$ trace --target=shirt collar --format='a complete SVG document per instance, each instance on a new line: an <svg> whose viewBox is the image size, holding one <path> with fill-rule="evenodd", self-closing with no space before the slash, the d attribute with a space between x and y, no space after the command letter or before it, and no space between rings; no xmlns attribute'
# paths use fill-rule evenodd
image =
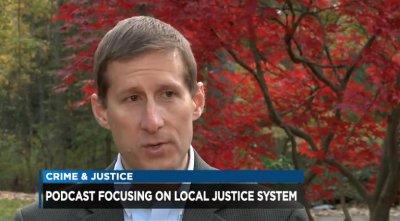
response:
<svg viewBox="0 0 400 221"><path fill-rule="evenodd" d="M189 162L187 170L194 170L194 150L192 146L190 144L189 151ZM114 168L114 170L124 170L122 163L121 155L119 153ZM133 216L132 215L132 209L125 208L124 210L129 217ZM183 185L178 189L181 190L188 190L189 186L190 185ZM124 185L125 188L130 188L130 184L128 185ZM182 184L191 184L188 182L186 182Z"/></svg>
<svg viewBox="0 0 400 221"><path fill-rule="evenodd" d="M194 170L194 150L192 146L190 144L189 153L189 162L187 171L188 170Z"/></svg>

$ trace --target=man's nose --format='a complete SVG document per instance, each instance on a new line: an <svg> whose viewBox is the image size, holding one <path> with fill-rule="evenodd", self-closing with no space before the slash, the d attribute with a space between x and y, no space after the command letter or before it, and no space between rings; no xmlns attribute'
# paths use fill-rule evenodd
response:
<svg viewBox="0 0 400 221"><path fill-rule="evenodd" d="M141 121L141 127L142 129L147 131L150 133L155 133L163 126L164 122L162 117L160 114L156 104L153 102L148 102L146 108L145 113Z"/></svg>

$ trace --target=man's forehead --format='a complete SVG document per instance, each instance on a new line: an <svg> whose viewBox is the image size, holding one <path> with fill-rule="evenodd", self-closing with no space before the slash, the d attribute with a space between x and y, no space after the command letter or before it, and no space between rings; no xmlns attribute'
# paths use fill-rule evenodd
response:
<svg viewBox="0 0 400 221"><path fill-rule="evenodd" d="M165 58L171 62L172 62L177 66L181 68L183 68L184 64L181 53L178 49L169 49L167 50L153 50L145 51L133 57L127 57L110 61L108 62L107 67L114 66L115 64L120 65L128 66L132 64L134 62L138 64L134 64L136 68L140 68L140 66L142 66L147 63L153 63L155 62L155 58L158 59L163 59Z"/></svg>

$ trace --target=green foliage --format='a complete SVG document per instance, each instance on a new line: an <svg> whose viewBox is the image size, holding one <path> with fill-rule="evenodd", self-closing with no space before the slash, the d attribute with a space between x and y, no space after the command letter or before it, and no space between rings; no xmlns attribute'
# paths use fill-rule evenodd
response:
<svg viewBox="0 0 400 221"><path fill-rule="evenodd" d="M0 220L9 221L13 220L15 213L16 210L23 207L28 204L32 202L32 201L27 200L11 199L13 200L4 199L0 199Z"/></svg>
<svg viewBox="0 0 400 221"><path fill-rule="evenodd" d="M265 157L263 157L263 163L265 167L266 168L270 170L294 170L294 167L291 159L283 155L280 155L277 160L275 160Z"/></svg>
<svg viewBox="0 0 400 221"><path fill-rule="evenodd" d="M0 139L0 190L7 190L29 192L37 192L38 169L102 169L108 166L116 154L113 146L107 146L106 139L110 139L108 131L99 128L88 106L74 110L69 107L74 102L81 99L83 94L78 86L71 86L67 93L55 94L52 89L62 80L55 76L56 71L66 65L62 58L77 52L64 49L62 42L63 34L59 33L59 23L51 21L60 2L44 0L24 0L18 1L0 0L0 45L1 49L0 54Z"/></svg>

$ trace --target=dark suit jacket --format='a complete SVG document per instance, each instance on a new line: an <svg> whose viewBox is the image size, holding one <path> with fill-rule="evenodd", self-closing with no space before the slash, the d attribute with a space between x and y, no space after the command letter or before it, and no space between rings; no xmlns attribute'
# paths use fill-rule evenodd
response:
<svg viewBox="0 0 400 221"><path fill-rule="evenodd" d="M306 213L304 209L234 209L218 208L216 209L185 209L183 216L183 221L227 221L231 220L260 221L308 221ZM124 221L123 209L39 209L38 202L36 202L16 211L14 221L110 221ZM217 170L209 165L195 152L194 170ZM113 170L116 160L106 169Z"/></svg>

